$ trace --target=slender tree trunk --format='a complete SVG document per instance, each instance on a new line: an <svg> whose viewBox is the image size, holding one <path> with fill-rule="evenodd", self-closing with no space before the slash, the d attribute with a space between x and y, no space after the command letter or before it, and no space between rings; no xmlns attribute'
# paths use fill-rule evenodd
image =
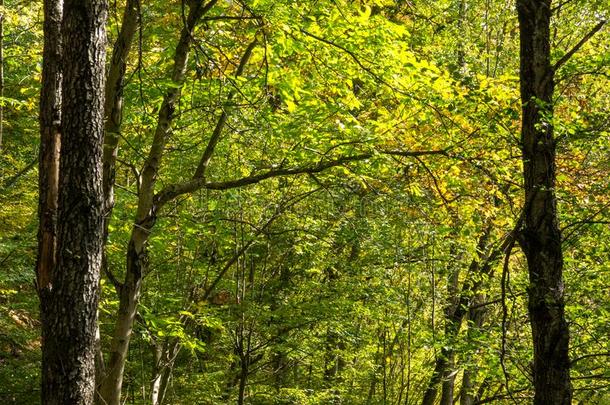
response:
<svg viewBox="0 0 610 405"><path fill-rule="evenodd" d="M455 352L453 349L449 349L447 355L447 365L444 371L442 379L441 399L440 404L443 405L452 405L453 403L454 396L455 378L456 374L455 370Z"/></svg>
<svg viewBox="0 0 610 405"><path fill-rule="evenodd" d="M474 390L476 371L477 370L475 366L467 366L464 370L460 392L460 405L472 405L475 403L476 397ZM472 341L474 333L482 328L485 317L486 311L484 307L477 307L469 309L469 320L470 320L467 337L468 341ZM474 304L481 305L484 301L484 295L479 294L475 300Z"/></svg>
<svg viewBox="0 0 610 405"><path fill-rule="evenodd" d="M143 273L147 271L147 256L137 252L145 252L144 244L149 237L144 230L139 228L134 228L128 247L125 280L120 289L119 306L111 347L110 357L105 371L105 375L100 388L101 404L118 405L120 401L125 363L128 352L129 344L137 309Z"/></svg>
<svg viewBox="0 0 610 405"><path fill-rule="evenodd" d="M490 274L492 264L497 258L500 251L489 252L488 242L491 232L491 225L487 223L477 243L477 250L480 256L472 260L467 272L468 276L464 281L460 292L458 294L456 284L459 273L455 270L448 280L450 286L449 291L451 302L445 311L445 337L449 344L441 350L440 356L436 360L434 370L423 397L422 405L431 405L435 403L438 392L438 384L443 380L441 404L453 404L454 382L455 378L454 371L454 353L451 346L457 337L464 317L467 313L471 298L478 291L481 286L480 276Z"/></svg>
<svg viewBox="0 0 610 405"><path fill-rule="evenodd" d="M140 294L142 277L148 271L148 259L147 242L156 220L157 207L154 200L154 190L168 135L174 118L175 108L181 93L181 87L185 79L188 57L195 27L202 16L218 1L212 0L206 3L199 1L192 3L176 48L171 78L174 85L167 91L160 109L157 127L155 131L151 148L142 172L142 178L139 193L138 206L135 221L127 251L125 279L120 289L119 309L112 339L110 358L100 390L103 403L109 405L119 405L120 401L125 363Z"/></svg>
<svg viewBox="0 0 610 405"><path fill-rule="evenodd" d="M94 398L95 380L94 358L100 271L103 241L102 220L102 161L105 46L106 42L105 30L107 7L105 0L66 0L63 7L63 21L59 12L60 6L56 1L45 6L49 25L46 32L58 36L51 39L49 52L57 57L57 40L63 44L61 94L61 150L57 207L56 243L55 264L46 267L49 263L39 259L38 284L41 302L42 342L42 403L47 404L91 404ZM51 74L45 78L45 84L52 86L52 91L58 92L56 76ZM56 135L57 122L53 122L50 133L47 127L40 127L44 135ZM41 122L46 122L46 111L53 108L46 104L42 103ZM48 247L48 258L53 258L53 249ZM46 239L42 231L42 249ZM61 31L58 31L57 18L61 23Z"/></svg>
<svg viewBox="0 0 610 405"><path fill-rule="evenodd" d="M168 384L171 376L175 360L180 350L180 340L176 338L165 340L163 345L155 346L155 365L153 371L153 375L151 387L151 401L152 405L160 405L163 403L167 389Z"/></svg>
<svg viewBox="0 0 610 405"><path fill-rule="evenodd" d="M0 154L2 153L3 141L3 132L4 110L4 49L4 9L0 12ZM0 0L0 9L4 8L4 0Z"/></svg>
<svg viewBox="0 0 610 405"><path fill-rule="evenodd" d="M105 220L105 231L107 234L108 224L114 204L115 167L123 115L123 92L127 62L134 38L139 26L139 13L140 5L139 0L128 0L125 6L121 28L113 49L105 91L106 96L105 103L105 130L103 164L103 176Z"/></svg>
<svg viewBox="0 0 610 405"><path fill-rule="evenodd" d="M44 0L44 38L42 80L39 119L41 139L39 153L39 209L38 252L36 270L38 291L42 293L47 290L51 279L52 270L55 265L56 245L56 235L60 142L61 108L61 28L63 0Z"/></svg>
<svg viewBox="0 0 610 405"><path fill-rule="evenodd" d="M249 371L249 363L250 357L247 352L241 359L240 364L239 386L238 397L238 405L243 405L245 400L245 394L247 383Z"/></svg>
<svg viewBox="0 0 610 405"><path fill-rule="evenodd" d="M550 36L551 0L517 0L517 7L520 29L520 70L522 110L522 123L521 136L524 174L525 202L525 225L520 242L527 260L530 282L528 307L532 332L534 352L533 368L535 393L534 404L567 405L571 403L572 391L569 372L570 366L568 353L569 333L564 311L563 259L556 204L555 183L556 169L555 162L556 144L552 125L554 81L554 70L550 61Z"/></svg>
<svg viewBox="0 0 610 405"><path fill-rule="evenodd" d="M104 246L108 239L108 231L114 205L115 166L117 155L122 120L123 104L123 90L128 56L137 30L139 26L139 0L128 0L125 6L121 28L113 48L105 89L105 100L104 109L105 121L104 128L103 173L104 211ZM98 327L97 335L96 372L96 388L99 393L105 374L105 366ZM110 276L112 282L116 285L116 281L107 267L106 257L104 252L103 261L103 267ZM98 394L95 400L102 403L101 398Z"/></svg>

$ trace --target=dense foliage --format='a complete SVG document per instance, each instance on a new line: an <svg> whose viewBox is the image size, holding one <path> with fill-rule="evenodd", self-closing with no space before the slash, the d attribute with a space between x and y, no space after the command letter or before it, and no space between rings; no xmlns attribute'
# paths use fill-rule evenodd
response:
<svg viewBox="0 0 610 405"><path fill-rule="evenodd" d="M214 2L188 36L190 51L183 78L175 75L176 55L193 2L110 2L108 33L109 70L113 46L121 37L124 10L135 3L138 21L121 92L123 111L119 122L114 205L110 211L100 314L101 350L107 363L120 312L121 291L129 282L129 252L139 230L144 230L146 263L137 292L139 298L123 378L122 398L126 403L181 404L410 404L441 400L465 403L531 403L531 334L527 308L528 272L518 244L507 249L506 241L518 226L523 206L518 53L519 29L512 0L369 1L325 0L303 2L260 0ZM558 142L556 187L563 240L566 312L570 328L571 374L575 400L589 404L610 402L610 297L607 290L610 267L610 39L602 27L556 73L553 125ZM0 171L0 399L7 403L38 403L40 330L35 279L37 213L38 103L42 48L42 3L36 0L5 0L0 9L4 34L3 130ZM558 61L610 13L607 1L576 0L556 3L552 28L552 57ZM150 185L155 204L152 217L141 217L144 189ZM161 142L160 167L149 185L146 171ZM176 100L172 117L162 115L171 93ZM162 143L156 135L169 123Z"/></svg>

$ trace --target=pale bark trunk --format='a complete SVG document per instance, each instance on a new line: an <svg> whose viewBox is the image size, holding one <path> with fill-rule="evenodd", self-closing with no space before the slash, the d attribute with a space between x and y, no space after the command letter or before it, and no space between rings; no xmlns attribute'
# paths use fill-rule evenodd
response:
<svg viewBox="0 0 610 405"><path fill-rule="evenodd" d="M151 387L151 399L152 405L161 405L164 400L168 385L172 372L175 360L181 348L179 339L174 338L170 340L166 340L163 346L155 346L155 366L153 370L153 375Z"/></svg>
<svg viewBox="0 0 610 405"><path fill-rule="evenodd" d="M104 139L103 162L104 221L104 246L108 238L108 231L114 205L115 167L122 120L123 94L124 81L128 56L139 24L139 0L128 0L125 6L121 28L113 48L105 89L105 102L104 107L105 123L104 127L105 133ZM98 394L96 398L96 402L102 402L99 393L106 373L100 338L99 327L98 326L96 347L96 386ZM107 264L104 252L103 263L103 268L109 275L113 283L118 286L110 270L106 268Z"/></svg>
<svg viewBox="0 0 610 405"><path fill-rule="evenodd" d="M56 254L55 263L44 269L39 261L38 283L41 303L42 343L42 402L46 404L89 404L93 401L95 385L95 336L99 295L99 279L103 244L102 215L102 164L105 43L105 30L107 5L104 0L65 0L61 25L62 60L61 103L61 149L57 203ZM58 3L49 3L48 13L61 20ZM58 91L56 77L46 77L54 91ZM51 31L58 35L58 27L54 18L50 18ZM48 106L43 106L42 122L46 118L44 112ZM43 135L48 128L42 127ZM57 135L52 131L45 134ZM49 52L57 54L55 49ZM52 127L58 127L54 121Z"/></svg>
<svg viewBox="0 0 610 405"><path fill-rule="evenodd" d="M136 217L127 251L125 280L120 289L119 309L112 340L110 358L100 390L103 403L110 405L119 405L121 396L124 369L139 298L142 278L148 269L148 259L147 244L150 233L156 221L157 208L154 201L154 190L166 143L174 117L175 107L181 93L181 87L185 78L188 56L195 28L202 15L215 4L217 0L212 0L204 5L202 2L193 2L176 48L171 78L174 85L167 91L159 112L158 122L149 155L143 168Z"/></svg>
<svg viewBox="0 0 610 405"><path fill-rule="evenodd" d="M124 12L121 28L113 49L105 91L106 96L105 103L105 130L103 164L103 176L105 220L105 232L107 232L108 225L114 204L115 168L123 114L123 91L127 62L134 38L139 26L139 0L128 0Z"/></svg>
<svg viewBox="0 0 610 405"><path fill-rule="evenodd" d="M474 387L477 368L474 366L468 366L464 370L460 392L460 405L474 405L476 398L476 394L474 391ZM482 328L486 312L485 307L478 307L469 309L469 321L470 319L467 338L471 342L475 332ZM475 305L481 305L484 301L484 295L478 295L475 301Z"/></svg>
<svg viewBox="0 0 610 405"><path fill-rule="evenodd" d="M120 401L125 363L127 356L131 334L137 310L137 305L140 293L142 275L147 269L147 257L141 253L145 251L144 244L148 236L143 236L144 231L138 228L134 228L133 235L141 235L139 238L133 236L128 245L126 278L120 289L119 308L111 345L110 357L105 371L105 375L100 388L101 404L118 405Z"/></svg>

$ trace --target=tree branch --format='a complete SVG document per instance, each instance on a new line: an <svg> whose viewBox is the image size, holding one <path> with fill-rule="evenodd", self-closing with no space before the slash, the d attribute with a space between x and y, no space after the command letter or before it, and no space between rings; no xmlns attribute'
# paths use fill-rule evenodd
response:
<svg viewBox="0 0 610 405"><path fill-rule="evenodd" d="M607 21L602 19L598 24L581 39L576 45L561 58L557 61L553 67L553 71L556 71L564 64L589 40L599 31L601 30Z"/></svg>
<svg viewBox="0 0 610 405"><path fill-rule="evenodd" d="M2 187L3 189L7 189L11 187L15 184L16 184L19 179L26 174L32 169L35 167L38 162L38 157L36 157L33 161L28 164L17 173L3 182Z"/></svg>
<svg viewBox="0 0 610 405"><path fill-rule="evenodd" d="M581 361L581 360L593 357L610 357L610 352L604 352L602 353L597 353L587 354L576 358L571 361L570 365L572 366L579 361Z"/></svg>
<svg viewBox="0 0 610 405"><path fill-rule="evenodd" d="M224 107L208 143L199 163L195 173L193 179L203 178L210 161L213 153L218 142L219 141L229 113L228 107ZM235 78L241 76L252 54L252 52L257 43L255 38L247 47L241 59L235 74ZM235 94L235 91L231 91L227 97L227 102L231 101Z"/></svg>
<svg viewBox="0 0 610 405"><path fill-rule="evenodd" d="M290 168L280 167L263 172L238 179L216 182L208 182L203 178L195 178L186 182L169 185L156 194L154 199L157 210L170 201L179 196L184 194L191 193L203 188L213 190L224 190L241 187L257 183L270 178L303 174L312 174L319 173L330 168L352 162L365 160L371 158L376 154L372 152L350 156L346 156L327 161L320 161L315 164L294 167ZM381 154L396 155L407 157L416 157L428 155L448 155L446 148L442 150L414 151L382 150L377 152Z"/></svg>

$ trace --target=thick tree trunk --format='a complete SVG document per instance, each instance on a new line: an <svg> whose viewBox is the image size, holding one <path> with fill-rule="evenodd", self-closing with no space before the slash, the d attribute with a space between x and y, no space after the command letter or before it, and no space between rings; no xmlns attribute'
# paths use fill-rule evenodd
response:
<svg viewBox="0 0 610 405"><path fill-rule="evenodd" d="M558 224L555 190L555 156L556 142L554 138L552 125L554 80L554 70L550 62L550 36L551 0L517 0L517 8L520 26L520 68L522 111L522 125L521 136L524 172L525 204L525 225L520 242L527 260L530 282L528 307L532 332L534 352L533 368L535 393L534 404L570 405L572 393L569 371L570 365L568 354L569 333L564 311L563 261L560 230Z"/></svg>
<svg viewBox="0 0 610 405"><path fill-rule="evenodd" d="M99 293L99 277L102 253L102 159L105 48L106 42L105 30L107 7L105 0L66 0L63 9L63 19L61 24L62 62L61 152L59 172L56 264L45 269L39 261L38 283L41 300L42 344L42 403L47 404L92 404L95 385L94 355ZM47 10L57 17L58 4L54 3Z"/></svg>

